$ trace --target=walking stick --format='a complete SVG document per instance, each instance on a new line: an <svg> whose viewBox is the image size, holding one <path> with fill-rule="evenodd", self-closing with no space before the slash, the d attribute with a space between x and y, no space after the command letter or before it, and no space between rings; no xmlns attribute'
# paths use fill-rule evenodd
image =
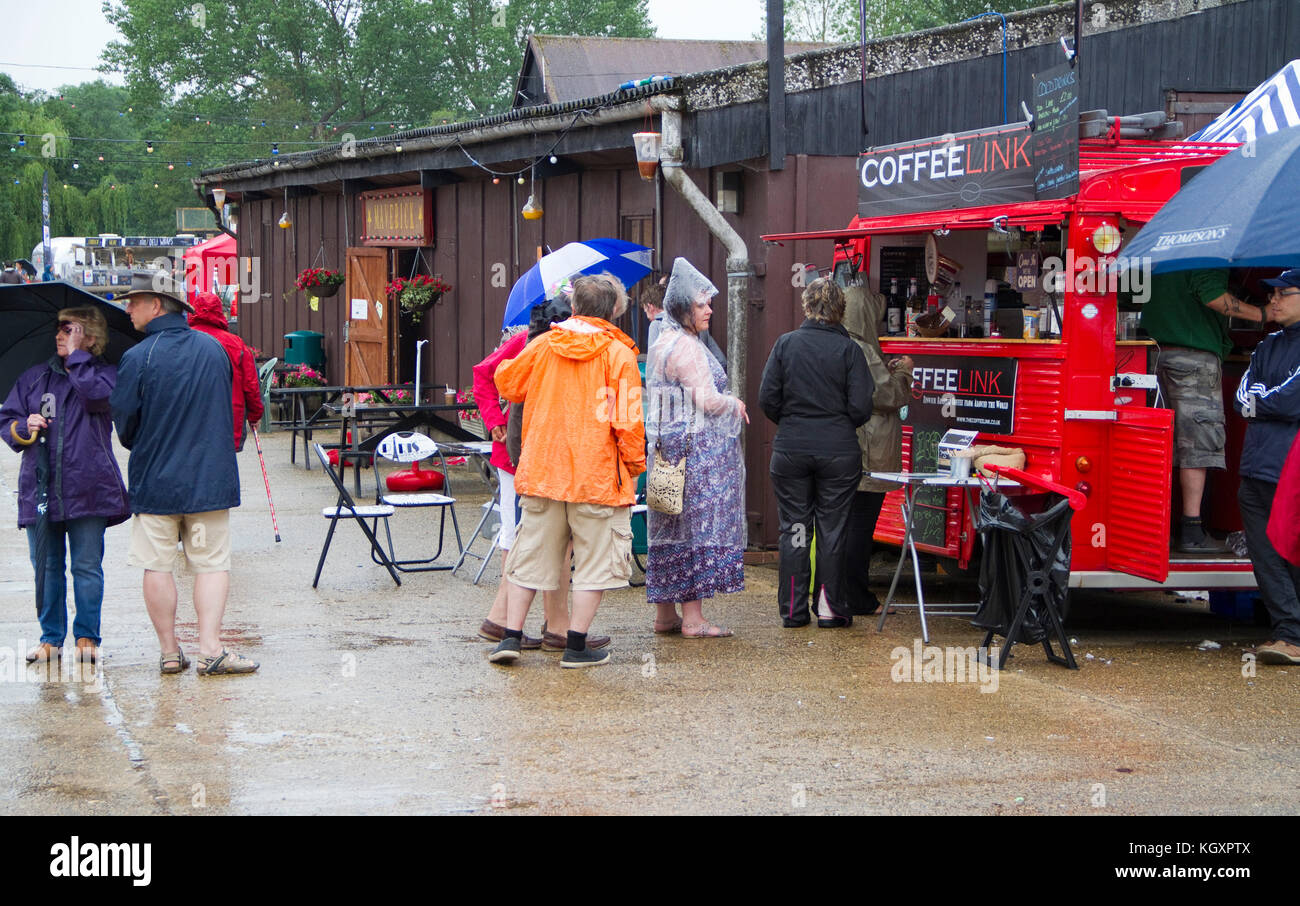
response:
<svg viewBox="0 0 1300 906"><path fill-rule="evenodd" d="M272 497L259 435L255 426L250 425L251 430L254 438L268 499L275 537L277 543L281 543L281 538L278 530L278 526Z"/></svg>

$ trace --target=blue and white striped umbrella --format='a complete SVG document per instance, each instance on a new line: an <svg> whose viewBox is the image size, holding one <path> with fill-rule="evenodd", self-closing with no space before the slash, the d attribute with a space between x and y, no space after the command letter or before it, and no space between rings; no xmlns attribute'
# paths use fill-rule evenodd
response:
<svg viewBox="0 0 1300 906"><path fill-rule="evenodd" d="M568 244L542 258L519 279L511 290L503 319L503 327L527 324L533 307L556 296L566 279L582 275L608 272L629 286L646 276L652 269L653 250L637 244L613 238L597 238Z"/></svg>
<svg viewBox="0 0 1300 906"><path fill-rule="evenodd" d="M1247 142L1283 129L1300 125L1300 61L1292 61L1236 104L1188 139L1192 141L1215 142Z"/></svg>

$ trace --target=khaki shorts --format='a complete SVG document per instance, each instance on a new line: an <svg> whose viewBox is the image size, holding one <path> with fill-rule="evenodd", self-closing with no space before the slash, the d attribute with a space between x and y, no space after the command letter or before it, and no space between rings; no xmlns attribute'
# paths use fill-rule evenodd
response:
<svg viewBox="0 0 1300 906"><path fill-rule="evenodd" d="M1225 443L1226 433L1220 360L1214 353L1184 348L1161 349L1156 368L1159 385L1166 404L1174 410L1174 465L1181 468L1225 468Z"/></svg>
<svg viewBox="0 0 1300 906"><path fill-rule="evenodd" d="M570 537L574 543L572 588L576 591L594 591L625 587L631 574L632 534L630 524L630 508L587 503L570 503L520 495L521 522L505 565L506 577L516 585L536 590L553 590L559 587L562 571L567 568L565 553Z"/></svg>
<svg viewBox="0 0 1300 906"><path fill-rule="evenodd" d="M178 558L177 541L181 540L188 567L193 574L230 571L231 557L229 522L229 509L209 512L171 515L139 514L132 516L132 532L128 556L128 565L161 572L173 572Z"/></svg>

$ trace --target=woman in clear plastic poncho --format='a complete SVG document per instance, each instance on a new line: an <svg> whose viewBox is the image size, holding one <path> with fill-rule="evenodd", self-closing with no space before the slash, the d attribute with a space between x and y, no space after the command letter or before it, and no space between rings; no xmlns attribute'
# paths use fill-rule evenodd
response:
<svg viewBox="0 0 1300 906"><path fill-rule="evenodd" d="M745 473L739 435L748 418L744 402L726 393L726 374L700 338L707 332L712 311L710 299L718 290L685 259L677 258L665 293L663 326L647 358L647 388L649 396L646 430L650 450L672 465L686 457L683 511L677 517L650 510L648 516L647 599L657 607L655 631L693 638L729 637L732 631L709 622L702 614L703 600L718 594L743 590L743 553L746 543L744 496Z"/></svg>

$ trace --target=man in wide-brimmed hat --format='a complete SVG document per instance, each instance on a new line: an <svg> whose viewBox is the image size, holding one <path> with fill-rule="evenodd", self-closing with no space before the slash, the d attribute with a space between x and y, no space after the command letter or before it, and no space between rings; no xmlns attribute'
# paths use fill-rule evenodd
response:
<svg viewBox="0 0 1300 906"><path fill-rule="evenodd" d="M165 272L134 273L130 292L125 295L127 314L146 338L122 356L111 404L119 440L131 453L128 469L133 520L128 564L144 568L143 597L161 645L160 671L164 674L182 673L189 664L175 637L177 591L174 575L178 537L194 579L194 595L199 631L199 675L251 674L259 665L222 647L219 634L228 596L230 561L229 509L239 505L239 483L233 439L231 362L216 339L188 327L183 311L194 311L185 301L184 289Z"/></svg>

